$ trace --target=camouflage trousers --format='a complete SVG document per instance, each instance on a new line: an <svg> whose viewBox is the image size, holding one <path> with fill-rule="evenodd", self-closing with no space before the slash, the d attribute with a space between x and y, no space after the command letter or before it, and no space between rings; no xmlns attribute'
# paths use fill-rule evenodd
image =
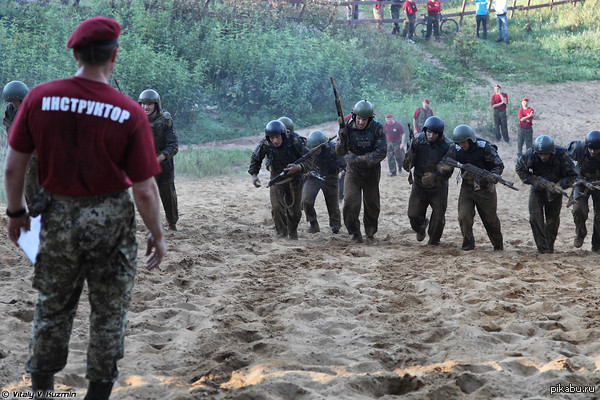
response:
<svg viewBox="0 0 600 400"><path fill-rule="evenodd" d="M574 219L576 234L578 237L585 238L587 234L586 222L589 214L589 198L591 195L592 198L594 214L593 223L593 230L591 242L592 250L596 251L600 250L600 192L596 191L591 191L586 190L582 192L581 187L577 186L573 195L576 200L575 204L573 205L572 214Z"/></svg>
<svg viewBox="0 0 600 400"><path fill-rule="evenodd" d="M405 152L401 145L403 141L399 140L394 142L388 141L387 154L388 166L391 173L396 173L398 169L401 173L405 156Z"/></svg>
<svg viewBox="0 0 600 400"><path fill-rule="evenodd" d="M308 176L303 186L302 195L302 206L308 222L317 222L317 217L314 205L319 191L323 192L329 217L329 225L332 229L339 230L341 227L341 215L339 207L338 194L338 180L337 175L324 177L325 181L321 181L314 177Z"/></svg>
<svg viewBox="0 0 600 400"><path fill-rule="evenodd" d="M127 312L130 302L137 262L137 244L135 236L135 215L133 203L127 190L108 195L94 196L74 200L52 195L53 199L42 215L42 227L40 235L40 245L34 268L33 287L38 290L30 339L29 354L26 370L31 373L53 374L63 369L67 361L69 342L73 321L85 280L87 282L89 302L91 306L86 379L96 382L114 382L118 376L117 361L124 356L124 338Z"/></svg>
<svg viewBox="0 0 600 400"><path fill-rule="evenodd" d="M488 187L480 190L474 190L474 186L462 183L458 201L458 216L459 224L463 238L462 249L469 250L475 248L475 240L473 234L473 230L475 210L477 210L489 238L495 250L503 250L503 239L501 231L501 225L497 213L497 196L494 184Z"/></svg>
<svg viewBox="0 0 600 400"><path fill-rule="evenodd" d="M380 212L380 197L379 186L381 166L378 163L375 167L357 168L349 166L346 172L344 186L343 220L349 234L353 235L360 234L360 225L359 216L361 209L361 199L364 206L364 211L363 220L365 233L367 237L371 237L378 231L378 219Z"/></svg>
<svg viewBox="0 0 600 400"><path fill-rule="evenodd" d="M277 234L284 236L295 233L302 216L301 200L302 192L302 181L301 177L297 177L287 183L277 184L270 186L270 192L271 212Z"/></svg>
<svg viewBox="0 0 600 400"><path fill-rule="evenodd" d="M38 181L37 168L37 154L34 152L26 168L25 185L24 189L26 202L29 208L31 206L34 196L40 191L41 187Z"/></svg>
<svg viewBox="0 0 600 400"><path fill-rule="evenodd" d="M530 217L529 221L532 229L532 233L539 253L554 253L554 245L560 225L560 215L562 203L562 197L559 195L550 201L545 190L534 190L533 187L530 191L529 206Z"/></svg>

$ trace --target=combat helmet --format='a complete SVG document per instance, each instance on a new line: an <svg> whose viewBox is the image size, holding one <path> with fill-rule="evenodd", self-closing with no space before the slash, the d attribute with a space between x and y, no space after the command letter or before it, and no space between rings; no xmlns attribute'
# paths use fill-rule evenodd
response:
<svg viewBox="0 0 600 400"><path fill-rule="evenodd" d="M555 145L553 140L550 136L546 135L541 135L536 138L532 147L535 153L548 153L555 154Z"/></svg>
<svg viewBox="0 0 600 400"><path fill-rule="evenodd" d="M273 136L280 135L285 138L286 131L286 127L285 126L281 121L277 120L273 120L268 123L265 128L265 137L269 138L269 137Z"/></svg>
<svg viewBox="0 0 600 400"><path fill-rule="evenodd" d="M374 110L373 106L370 102L365 100L361 100L354 105L353 110L353 114L360 117L365 118L372 118L374 115Z"/></svg>
<svg viewBox="0 0 600 400"><path fill-rule="evenodd" d="M283 116L285 117L281 117L277 120L283 123L288 131L290 132L294 132L294 123L290 118Z"/></svg>
<svg viewBox="0 0 600 400"><path fill-rule="evenodd" d="M327 141L327 137L326 136L322 131L318 130L313 130L309 135L307 139L307 147L309 148L313 148Z"/></svg>
<svg viewBox="0 0 600 400"><path fill-rule="evenodd" d="M23 82L19 81L12 81L4 86L3 91L3 98L5 102L22 101L28 93L29 89Z"/></svg>
<svg viewBox="0 0 600 400"><path fill-rule="evenodd" d="M477 140L476 136L472 129L469 125L462 124L456 127L453 132L452 137L453 142L459 144L457 143L463 142L467 140L471 140L472 142L476 142Z"/></svg>
<svg viewBox="0 0 600 400"><path fill-rule="evenodd" d="M587 148L594 149L600 149L600 131L596 130L594 130L589 132L586 136L585 143Z"/></svg>
<svg viewBox="0 0 600 400"><path fill-rule="evenodd" d="M436 116L430 116L425 122L423 128L423 133L427 130L429 130L440 135L443 135L444 129L444 123L442 119Z"/></svg>
<svg viewBox="0 0 600 400"><path fill-rule="evenodd" d="M159 95L157 91L150 89L146 89L148 90L145 90L140 94L138 99L138 103L156 103L157 107L156 111L159 111L161 108L161 100Z"/></svg>

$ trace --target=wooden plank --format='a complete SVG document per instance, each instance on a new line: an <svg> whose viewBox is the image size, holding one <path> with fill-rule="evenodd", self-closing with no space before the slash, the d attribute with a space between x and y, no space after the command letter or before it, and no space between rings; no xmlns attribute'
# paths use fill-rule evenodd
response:
<svg viewBox="0 0 600 400"><path fill-rule="evenodd" d="M463 0L460 15L459 26L462 25L464 12L465 12L466 2L466 0Z"/></svg>
<svg viewBox="0 0 600 400"><path fill-rule="evenodd" d="M513 18L515 7L516 9L516 4L517 0L514 0L513 3L512 9L511 11L510 18Z"/></svg>

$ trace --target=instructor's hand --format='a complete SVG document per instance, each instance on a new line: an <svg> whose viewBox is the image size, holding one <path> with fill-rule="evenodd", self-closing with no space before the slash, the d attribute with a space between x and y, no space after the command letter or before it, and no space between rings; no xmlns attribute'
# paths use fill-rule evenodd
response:
<svg viewBox="0 0 600 400"><path fill-rule="evenodd" d="M163 258L166 253L166 245L164 239L156 240L153 237L151 233L149 233L147 239L147 249L146 254L147 258L146 263L146 269L150 270L159 265Z"/></svg>

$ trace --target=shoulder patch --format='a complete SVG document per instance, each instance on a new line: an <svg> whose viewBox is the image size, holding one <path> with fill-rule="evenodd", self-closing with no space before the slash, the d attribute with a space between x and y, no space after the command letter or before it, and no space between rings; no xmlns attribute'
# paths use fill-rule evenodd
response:
<svg viewBox="0 0 600 400"><path fill-rule="evenodd" d="M484 148L487 142L483 140L477 140L476 145L479 147Z"/></svg>
<svg viewBox="0 0 600 400"><path fill-rule="evenodd" d="M463 149L457 144L455 144L455 148L457 152Z"/></svg>

